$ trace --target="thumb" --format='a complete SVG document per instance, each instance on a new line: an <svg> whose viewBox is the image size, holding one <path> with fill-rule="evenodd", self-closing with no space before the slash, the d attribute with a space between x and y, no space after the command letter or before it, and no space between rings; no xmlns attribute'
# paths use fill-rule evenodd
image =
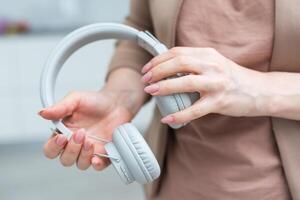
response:
<svg viewBox="0 0 300 200"><path fill-rule="evenodd" d="M78 107L80 98L80 94L76 93L77 92L73 92L71 93L65 97L60 101L54 105L47 108L45 108L39 111L38 114L45 119L52 120L57 120L62 119L72 114L77 107Z"/></svg>

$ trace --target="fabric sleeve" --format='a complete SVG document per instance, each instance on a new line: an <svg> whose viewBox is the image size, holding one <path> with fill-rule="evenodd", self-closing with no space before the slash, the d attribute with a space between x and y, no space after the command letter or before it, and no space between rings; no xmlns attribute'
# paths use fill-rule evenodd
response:
<svg viewBox="0 0 300 200"><path fill-rule="evenodd" d="M108 68L108 72L106 78L108 77L111 72L119 68L129 68L134 70L140 73L142 66L152 58L150 54L140 47L135 43L131 41L127 41L118 41L117 43L115 52L112 58ZM148 0L131 0L130 5L130 14L126 18L124 24L131 26L139 30L147 30L152 32L152 24L149 7Z"/></svg>

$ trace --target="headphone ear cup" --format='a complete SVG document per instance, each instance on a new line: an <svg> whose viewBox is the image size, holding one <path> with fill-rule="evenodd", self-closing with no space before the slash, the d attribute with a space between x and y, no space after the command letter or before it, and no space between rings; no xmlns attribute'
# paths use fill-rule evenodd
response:
<svg viewBox="0 0 300 200"><path fill-rule="evenodd" d="M180 111L180 108L174 96L172 95L167 95L165 96L155 96L156 103L159 109L162 116L164 117L170 114L172 114L176 112Z"/></svg>
<svg viewBox="0 0 300 200"><path fill-rule="evenodd" d="M150 182L157 178L160 174L160 168L158 163L154 155L147 144L142 136L136 128L130 123L127 123L120 126L115 130L113 134L113 138L112 142L105 145L106 150L108 155L120 158L120 160L118 161L111 159L113 165L118 173L121 177L124 182L128 184L135 180L140 183L144 184L145 183Z"/></svg>
<svg viewBox="0 0 300 200"><path fill-rule="evenodd" d="M193 103L194 103L200 98L200 94L198 92L194 92L192 93L182 93L174 94L174 96L176 100L179 105L181 104L180 110L183 110L193 105Z"/></svg>
<svg viewBox="0 0 300 200"><path fill-rule="evenodd" d="M143 137L137 129L132 124L126 123L123 127L126 131L127 135L129 136L130 140L134 147L138 155L142 162L142 166L144 166L148 173L149 173L150 177L149 181L152 181L159 177L160 173L160 167L153 153Z"/></svg>
<svg viewBox="0 0 300 200"><path fill-rule="evenodd" d="M135 180L133 176L130 172L127 165L124 160L123 161L121 154L118 152L123 149L121 149L117 148L113 142L109 142L111 143L107 143L104 147L111 162L116 171L119 175L123 182L126 184L132 183ZM121 146L118 143L119 147Z"/></svg>
<svg viewBox="0 0 300 200"><path fill-rule="evenodd" d="M191 101L191 104L195 103L198 99L199 101L200 95L200 93L196 92L192 92L194 93L188 93L190 97Z"/></svg>
<svg viewBox="0 0 300 200"><path fill-rule="evenodd" d="M156 102L160 111L161 115L164 117L171 114L178 112L187 108L191 106L192 105L195 98L194 99L195 94L193 97L193 98L188 94L190 93L175 93L177 94L162 96L156 96ZM175 129L176 129L180 128L186 124L170 124L168 125Z"/></svg>

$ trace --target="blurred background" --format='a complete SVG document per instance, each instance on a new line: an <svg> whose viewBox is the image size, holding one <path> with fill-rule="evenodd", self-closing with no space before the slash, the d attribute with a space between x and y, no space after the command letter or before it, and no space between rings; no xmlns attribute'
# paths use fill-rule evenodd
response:
<svg viewBox="0 0 300 200"><path fill-rule="evenodd" d="M107 1L89 0L0 0L0 109L1 113L0 128L0 200L31 200L70 199L74 200L81 199L143 199L142 187L137 184L124 185L111 166L102 172L96 172L91 169L83 172L76 169L77 167L65 168L60 165L57 160L48 160L43 156L42 149L43 143L50 135L51 123L41 119L37 114L41 107L39 93L39 80L42 69L47 57L51 51L63 37L71 31L83 25L98 22L121 22L128 13L129 7L129 0L113 0ZM115 40L108 40L91 44L81 49L72 56L65 65L59 77L57 85L57 99L62 97L70 90L97 90L103 86L107 65L113 52ZM140 112L134 120L134 124L142 131L146 129L152 114L153 102L149 102Z"/></svg>

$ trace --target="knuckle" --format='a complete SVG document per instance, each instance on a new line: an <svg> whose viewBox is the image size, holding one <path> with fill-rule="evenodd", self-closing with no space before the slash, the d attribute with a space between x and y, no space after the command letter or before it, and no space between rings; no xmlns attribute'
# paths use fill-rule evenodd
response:
<svg viewBox="0 0 300 200"><path fill-rule="evenodd" d="M226 78L224 85L226 90L229 91L233 91L237 89L237 83L233 80L229 78L227 80Z"/></svg>
<svg viewBox="0 0 300 200"><path fill-rule="evenodd" d="M214 89L217 90L224 90L226 87L227 82L226 81L224 78L219 78L215 80L213 86L214 84Z"/></svg>
<svg viewBox="0 0 300 200"><path fill-rule="evenodd" d="M234 85L228 78L222 77L220 78L218 78L216 82L215 80L215 88L216 90L227 91L234 90Z"/></svg>
<svg viewBox="0 0 300 200"><path fill-rule="evenodd" d="M152 78L156 78L157 77L162 73L163 73L163 69L161 65L159 65L157 66L151 70L152 76Z"/></svg>
<svg viewBox="0 0 300 200"><path fill-rule="evenodd" d="M223 97L218 97L220 98L217 98L215 103L217 108L220 110L226 109L226 107L227 107L229 102L227 98Z"/></svg>
<svg viewBox="0 0 300 200"><path fill-rule="evenodd" d="M194 75L190 75L185 78L189 79L186 81L187 87L193 89L197 88L198 84L199 84L198 77Z"/></svg>
<svg viewBox="0 0 300 200"><path fill-rule="evenodd" d="M171 54L174 54L172 55L177 56L181 54L182 52L182 48L180 47L174 47L170 49Z"/></svg>
<svg viewBox="0 0 300 200"><path fill-rule="evenodd" d="M151 66L156 66L159 62L159 61L158 57L153 57L155 58L152 58L149 62Z"/></svg>
<svg viewBox="0 0 300 200"><path fill-rule="evenodd" d="M177 58L177 62L181 65L185 66L189 64L189 58L186 56L178 56Z"/></svg>
<svg viewBox="0 0 300 200"><path fill-rule="evenodd" d="M191 110L190 114L193 119L196 118L198 118L201 112L200 109L196 108L195 108Z"/></svg>
<svg viewBox="0 0 300 200"><path fill-rule="evenodd" d="M217 63L210 63L210 65L209 65L214 72L218 74L224 74L225 70L225 68L221 65Z"/></svg>
<svg viewBox="0 0 300 200"><path fill-rule="evenodd" d="M172 89L171 86L173 81L174 80L171 79L167 80L161 81L157 83L159 86L159 91L162 92L167 92L171 90Z"/></svg>

